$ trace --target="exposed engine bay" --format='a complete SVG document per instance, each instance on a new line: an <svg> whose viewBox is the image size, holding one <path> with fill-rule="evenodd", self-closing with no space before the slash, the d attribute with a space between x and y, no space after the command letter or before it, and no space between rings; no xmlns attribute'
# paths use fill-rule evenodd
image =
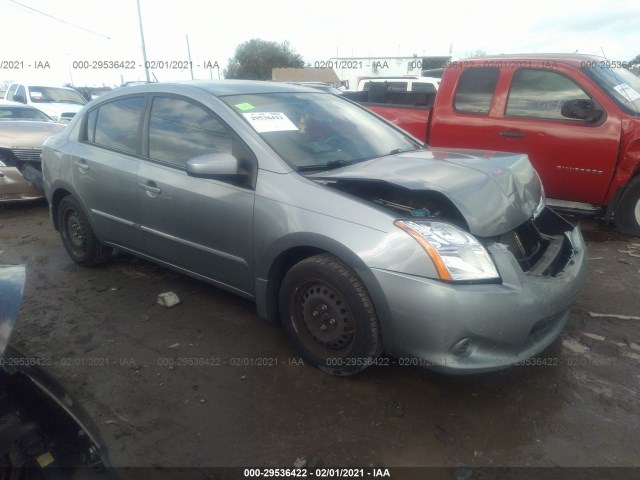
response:
<svg viewBox="0 0 640 480"><path fill-rule="evenodd" d="M469 230L467 223L455 205L440 192L421 190L412 190L382 181L340 180L339 181L321 182L328 186L373 203L387 210L391 210L394 214L409 218L410 217L445 221L454 224L467 231Z"/></svg>

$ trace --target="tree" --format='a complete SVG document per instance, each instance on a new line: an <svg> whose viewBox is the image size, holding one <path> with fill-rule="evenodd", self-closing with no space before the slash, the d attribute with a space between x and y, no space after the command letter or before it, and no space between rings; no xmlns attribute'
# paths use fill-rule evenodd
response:
<svg viewBox="0 0 640 480"><path fill-rule="evenodd" d="M300 68L304 67L304 62L301 55L295 52L291 47L287 41L280 43L258 39L252 39L241 44L237 47L233 57L229 59L228 65L224 72L225 78L232 79L270 80L272 75L272 68L285 67L293 67Z"/></svg>

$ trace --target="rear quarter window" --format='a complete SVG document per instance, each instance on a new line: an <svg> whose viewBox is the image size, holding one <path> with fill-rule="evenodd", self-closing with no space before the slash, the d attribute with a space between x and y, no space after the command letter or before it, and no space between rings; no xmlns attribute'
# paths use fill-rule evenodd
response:
<svg viewBox="0 0 640 480"><path fill-rule="evenodd" d="M458 83L454 99L454 106L455 110L462 113L481 114L488 114L492 103L499 75L499 69L491 67L480 67L476 68L468 68L462 73Z"/></svg>

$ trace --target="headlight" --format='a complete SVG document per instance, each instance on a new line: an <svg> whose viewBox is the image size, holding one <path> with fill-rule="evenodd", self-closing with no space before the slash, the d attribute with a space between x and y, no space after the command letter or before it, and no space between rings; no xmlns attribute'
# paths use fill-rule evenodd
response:
<svg viewBox="0 0 640 480"><path fill-rule="evenodd" d="M453 281L472 280L492 280L500 278L493 261L484 247L470 234L450 224L442 222L422 222L418 223L408 220L395 220L394 225L413 237L422 247L432 260L441 280Z"/></svg>

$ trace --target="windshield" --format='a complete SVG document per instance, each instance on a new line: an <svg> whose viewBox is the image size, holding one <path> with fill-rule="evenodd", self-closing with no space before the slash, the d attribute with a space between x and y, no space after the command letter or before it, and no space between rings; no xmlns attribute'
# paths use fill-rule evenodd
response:
<svg viewBox="0 0 640 480"><path fill-rule="evenodd" d="M388 125L369 112L339 97L324 93L276 93L270 94L236 95L220 98L250 124L275 151L297 171L313 171L333 169L378 157L422 148L422 145Z"/></svg>
<svg viewBox="0 0 640 480"><path fill-rule="evenodd" d="M601 68L583 68L583 71L588 75L625 111L636 116L640 116L640 78L636 76L628 70L624 68L611 68L602 66Z"/></svg>
<svg viewBox="0 0 640 480"><path fill-rule="evenodd" d="M54 102L79 104L82 105L86 104L86 100L77 92L71 89L55 87L31 86L29 88L29 95L32 102L37 103L50 103Z"/></svg>
<svg viewBox="0 0 640 480"><path fill-rule="evenodd" d="M2 106L0 109L0 120L29 120L48 121L52 121L51 118L42 112L34 108L26 107L6 107Z"/></svg>

